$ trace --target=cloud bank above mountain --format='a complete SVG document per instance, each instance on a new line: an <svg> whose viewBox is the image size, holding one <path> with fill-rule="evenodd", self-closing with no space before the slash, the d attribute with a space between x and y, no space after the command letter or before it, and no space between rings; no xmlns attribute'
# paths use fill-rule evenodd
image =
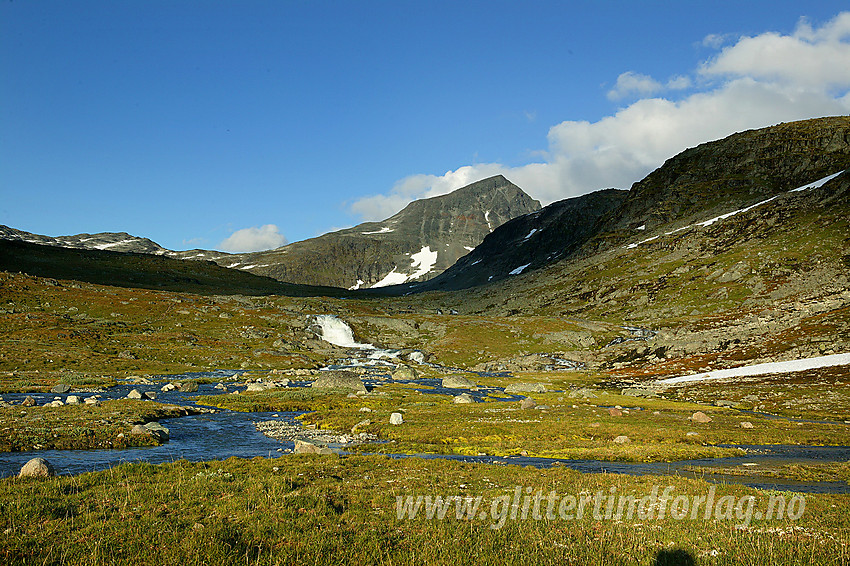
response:
<svg viewBox="0 0 850 566"><path fill-rule="evenodd" d="M817 29L802 19L792 33L785 35L774 32L738 37L716 34L704 38L701 45L715 50L713 55L689 72L671 77L657 78L629 69L619 75L607 99L627 104L599 121L565 121L550 127L542 161L514 167L493 163L467 165L441 175L416 174L399 180L388 193L365 197L350 204L350 211L365 221L386 219L415 199L442 195L485 177L501 173L544 204L609 187L628 188L673 155L704 142L719 139L739 131L768 126L777 123L850 112L850 12L843 12Z"/></svg>
<svg viewBox="0 0 850 566"><path fill-rule="evenodd" d="M218 249L229 252L238 253L242 253L267 250L277 248L286 244L287 240L280 232L278 227L272 223L258 227L251 227L238 230L220 243Z"/></svg>

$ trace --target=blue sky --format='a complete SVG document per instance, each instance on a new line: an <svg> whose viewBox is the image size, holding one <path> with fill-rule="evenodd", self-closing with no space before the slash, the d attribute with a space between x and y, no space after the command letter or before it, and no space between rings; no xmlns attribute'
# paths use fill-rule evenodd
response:
<svg viewBox="0 0 850 566"><path fill-rule="evenodd" d="M661 2L207 1L15 1L0 2L0 223L48 236L117 230L148 237L169 248L257 249L312 237L332 229L389 216L412 199L441 194L492 174L503 173L544 204L609 186L627 187L682 149L744 129L815 116L850 113L850 15L844 2L752 1Z"/></svg>

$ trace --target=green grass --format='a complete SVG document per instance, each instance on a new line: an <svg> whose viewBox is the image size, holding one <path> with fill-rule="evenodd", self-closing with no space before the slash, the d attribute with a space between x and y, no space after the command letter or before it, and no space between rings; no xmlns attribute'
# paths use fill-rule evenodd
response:
<svg viewBox="0 0 850 566"><path fill-rule="evenodd" d="M154 420L184 416L189 413L184 408L155 402L123 399L106 401L101 406L81 405L64 405L60 407L25 407L17 406L0 408L0 451L24 451L36 449L70 449L119 448L159 444L153 437L146 435L130 435L133 424L141 424Z"/></svg>
<svg viewBox="0 0 850 566"><path fill-rule="evenodd" d="M804 515L797 520L754 520L748 526L734 517L707 521L686 519L596 520L590 512L580 519L533 520L533 513L512 520L507 516L500 530L496 519L456 519L451 512L446 519L397 519L396 496L482 496L484 508L489 511L496 497L512 494L517 486L535 492L569 495L602 492L645 496L655 486L673 486L675 494L706 495L710 485L701 481L673 477L585 475L566 469L539 470L512 466L497 467L441 461L393 460L380 457L292 456L276 459L230 460L196 464L183 461L165 465L127 464L102 472L39 481L10 479L0 480L0 553L6 564L303 564L651 564L675 550L688 553L697 564L846 564L848 559L848 496L808 495ZM762 506L770 493L734 486L717 486L716 497L753 495Z"/></svg>

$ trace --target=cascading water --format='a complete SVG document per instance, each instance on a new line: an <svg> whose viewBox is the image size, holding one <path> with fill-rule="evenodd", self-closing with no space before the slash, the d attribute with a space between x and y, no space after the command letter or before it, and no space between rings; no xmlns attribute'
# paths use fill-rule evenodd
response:
<svg viewBox="0 0 850 566"><path fill-rule="evenodd" d="M359 343L355 340L352 329L343 321L337 317L332 315L316 315L315 320L321 331L319 337L325 341L337 346L348 348L353 348L365 350L376 350L375 346L369 344Z"/></svg>

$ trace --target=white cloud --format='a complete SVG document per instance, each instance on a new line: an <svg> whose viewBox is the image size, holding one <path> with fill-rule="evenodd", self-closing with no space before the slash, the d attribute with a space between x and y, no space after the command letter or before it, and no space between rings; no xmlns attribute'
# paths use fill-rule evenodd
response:
<svg viewBox="0 0 850 566"><path fill-rule="evenodd" d="M444 194L487 176L502 174L544 204L608 187L627 188L683 149L745 130L783 122L850 112L850 13L846 11L817 29L802 20L790 36L769 32L753 37L732 38L718 35L702 42L717 49L726 44L714 57L696 67L691 74L678 75L665 83L635 72L621 74L609 96L632 93L648 95L667 89L679 91L680 98L643 98L597 121L565 121L551 127L541 162L510 168L497 163L467 165L441 175L413 175L398 182L388 194L371 196L352 203L351 210L366 220L379 220L390 216L414 199Z"/></svg>
<svg viewBox="0 0 850 566"><path fill-rule="evenodd" d="M619 100L634 95L638 95L645 96L657 93L663 89L662 84L649 76L629 71L619 75L614 88L607 93L608 100Z"/></svg>
<svg viewBox="0 0 850 566"><path fill-rule="evenodd" d="M823 90L837 88L847 89L850 82L850 12L844 12L820 28L814 29L803 19L791 36L770 32L753 37L741 37L736 43L725 48L714 58L703 65L700 71L705 76L749 77L759 80L773 81L799 88Z"/></svg>
<svg viewBox="0 0 850 566"><path fill-rule="evenodd" d="M271 223L260 227L251 227L238 230L231 235L219 244L218 248L225 251L238 253L260 251L276 248L285 245L287 242L286 238L279 232L279 228Z"/></svg>

